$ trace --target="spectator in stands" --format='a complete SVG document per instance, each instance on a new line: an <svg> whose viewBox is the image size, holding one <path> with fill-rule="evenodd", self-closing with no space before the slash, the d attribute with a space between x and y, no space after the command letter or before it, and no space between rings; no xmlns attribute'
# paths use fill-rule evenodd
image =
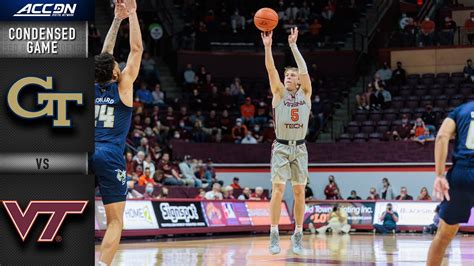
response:
<svg viewBox="0 0 474 266"><path fill-rule="evenodd" d="M184 183L178 172L174 169L173 169L169 160L170 159L169 154L170 153L164 153L158 165L158 167L163 173L163 177L162 184L170 186L179 186L184 185Z"/></svg>
<svg viewBox="0 0 474 266"><path fill-rule="evenodd" d="M361 110L369 110L370 108L371 103L370 101L374 96L373 88L372 83L368 83L366 91L358 95L356 95L356 100L358 105L358 109Z"/></svg>
<svg viewBox="0 0 474 266"><path fill-rule="evenodd" d="M223 199L235 199L235 197L233 195L233 188L229 185L224 188Z"/></svg>
<svg viewBox="0 0 474 266"><path fill-rule="evenodd" d="M331 21L335 14L336 10L336 5L332 2L334 1L329 0L326 5L325 5L321 14L324 19L328 21Z"/></svg>
<svg viewBox="0 0 474 266"><path fill-rule="evenodd" d="M316 17L311 24L309 26L309 38L311 42L316 43L317 47L321 47L323 43L323 40L320 33L323 27L319 22L319 21Z"/></svg>
<svg viewBox="0 0 474 266"><path fill-rule="evenodd" d="M421 144L425 144L427 142L433 142L435 139L434 135L430 133L431 132L427 129L426 128L424 134L415 138L414 137L414 141L419 143Z"/></svg>
<svg viewBox="0 0 474 266"><path fill-rule="evenodd" d="M350 196L346 199L349 200L361 200L361 197L358 196L356 191L354 190L352 190Z"/></svg>
<svg viewBox="0 0 474 266"><path fill-rule="evenodd" d="M456 23L451 17L447 16L446 18L445 16L444 22L442 26L441 31L439 34L440 38L440 44L445 45L453 45L454 43L454 38L457 27Z"/></svg>
<svg viewBox="0 0 474 266"><path fill-rule="evenodd" d="M232 129L232 138L235 143L239 143L241 142L243 138L247 136L248 129L247 129L246 125L242 124L242 121L239 117L238 119L237 117L235 126Z"/></svg>
<svg viewBox="0 0 474 266"><path fill-rule="evenodd" d="M163 186L163 187L160 188L160 192L159 193L156 197L158 199L164 199L168 198L168 188Z"/></svg>
<svg viewBox="0 0 474 266"><path fill-rule="evenodd" d="M240 143L243 144L257 144L257 140L253 137L253 135L251 131L248 131L246 137L242 139Z"/></svg>
<svg viewBox="0 0 474 266"><path fill-rule="evenodd" d="M135 163L133 159L133 154L131 152L127 152L125 157L126 161L126 170L127 176L131 176L135 168Z"/></svg>
<svg viewBox="0 0 474 266"><path fill-rule="evenodd" d="M200 120L196 120L195 124L194 122L194 127L192 131L192 138L194 142L199 143L206 142L208 138L208 135L204 130L202 126L202 122Z"/></svg>
<svg viewBox="0 0 474 266"><path fill-rule="evenodd" d="M199 188L199 194L194 198L200 200L205 199L205 194L206 194L205 190L201 188L200 190Z"/></svg>
<svg viewBox="0 0 474 266"><path fill-rule="evenodd" d="M141 103L143 103L149 105L153 103L153 98L152 93L148 90L146 82L141 82L141 84L139 90L136 91L136 95Z"/></svg>
<svg viewBox="0 0 474 266"><path fill-rule="evenodd" d="M379 109L377 110L389 108L391 103L392 99L391 93L385 89L385 83L380 81L376 81L375 84L376 92L374 93L375 99L374 104L375 102L375 109Z"/></svg>
<svg viewBox="0 0 474 266"><path fill-rule="evenodd" d="M133 181L128 181L127 184L127 199L143 199L143 195L141 193L134 189L135 182Z"/></svg>
<svg viewBox="0 0 474 266"><path fill-rule="evenodd" d="M425 110L421 116L421 118L424 122L425 123L425 127L431 132L429 133L435 134L436 132L436 113L433 112L432 109L433 108L431 104L427 104L429 105L426 105Z"/></svg>
<svg viewBox="0 0 474 266"><path fill-rule="evenodd" d="M245 91L241 83L241 82L240 78L237 77L233 80L235 81L231 84L230 85L230 95L240 100L242 100L244 95L245 95Z"/></svg>
<svg viewBox="0 0 474 266"><path fill-rule="evenodd" d="M410 139L411 130L412 128L409 123L408 117L405 113L403 116L402 114L402 122L401 124L396 126L394 131L392 132L393 140L397 141L400 140L405 140L405 141Z"/></svg>
<svg viewBox="0 0 474 266"><path fill-rule="evenodd" d="M191 64L187 64L186 68L183 74L184 82L187 86L195 83L195 78L196 74L193 69Z"/></svg>
<svg viewBox="0 0 474 266"><path fill-rule="evenodd" d="M156 169L155 168L155 164L151 159L151 154L148 154L146 157L145 161L143 163L144 168L147 169L147 167L150 171L150 175L152 178L155 174Z"/></svg>
<svg viewBox="0 0 474 266"><path fill-rule="evenodd" d="M159 73L156 67L156 63L154 59L152 58L148 52L144 52L143 55L141 65L142 70L145 77L153 79L153 80L158 81L160 80Z"/></svg>
<svg viewBox="0 0 474 266"><path fill-rule="evenodd" d="M245 123L249 125L253 125L254 124L255 110L255 106L252 104L250 96L245 99L245 103L240 106L241 120L242 118L243 123Z"/></svg>
<svg viewBox="0 0 474 266"><path fill-rule="evenodd" d="M413 200L413 197L409 195L408 196L407 188L405 187L401 187L400 193L401 194L396 197L396 200Z"/></svg>
<svg viewBox="0 0 474 266"><path fill-rule="evenodd" d="M249 187L245 187L243 190L241 195L239 195L238 200L249 200L251 195L251 191Z"/></svg>
<svg viewBox="0 0 474 266"><path fill-rule="evenodd" d="M255 190L255 192L250 195L250 200L268 200L266 196L265 197L263 193L264 191L262 187L256 187Z"/></svg>
<svg viewBox="0 0 474 266"><path fill-rule="evenodd" d="M216 172L214 168L212 159L210 158L208 158L205 165L206 169L206 175L207 179L212 181L212 183L218 182L222 187L224 183L222 180L218 180L217 177Z"/></svg>
<svg viewBox="0 0 474 266"><path fill-rule="evenodd" d="M380 193L381 191L381 199L386 200L393 200L395 197L395 193L394 195L393 189L388 179L389 178L384 177L382 180L382 184L381 188L379 188Z"/></svg>
<svg viewBox="0 0 474 266"><path fill-rule="evenodd" d="M267 109L266 105L264 101L261 101L258 106L256 111L257 113L255 117L255 123L261 125L265 124L268 120Z"/></svg>
<svg viewBox="0 0 474 266"><path fill-rule="evenodd" d="M420 118L417 118L414 125L412 129L412 134L414 134L414 137L415 139L419 137L420 136L424 135L426 129L424 121Z"/></svg>
<svg viewBox="0 0 474 266"><path fill-rule="evenodd" d="M346 212L342 209L340 205L337 205L333 207L333 211L330 213L330 217L328 223L328 225L318 228L317 231L319 234L323 234L330 228L332 233L337 233L335 234L344 233L349 233L351 227L348 223L348 216Z"/></svg>
<svg viewBox="0 0 474 266"><path fill-rule="evenodd" d="M149 184L155 185L156 184L153 178L150 173L150 168L145 168L144 174L140 177L138 181L138 185L143 186Z"/></svg>
<svg viewBox="0 0 474 266"><path fill-rule="evenodd" d="M314 195L312 190L310 186L309 185L309 179L305 187L305 198L306 200L310 200L313 199Z"/></svg>
<svg viewBox="0 0 474 266"><path fill-rule="evenodd" d="M431 196L430 196L428 191L426 187L422 187L420 191L420 195L417 197L417 201L418 200L424 201L422 200L430 201L432 200Z"/></svg>
<svg viewBox="0 0 474 266"><path fill-rule="evenodd" d="M380 198L380 197L375 188L373 187L370 188L370 193L368 197L367 196L367 200L379 200Z"/></svg>
<svg viewBox="0 0 474 266"><path fill-rule="evenodd" d="M221 185L218 183L214 183L212 187L212 190L207 192L205 195L205 199L210 200L222 200L223 198L223 196L221 192Z"/></svg>
<svg viewBox="0 0 474 266"><path fill-rule="evenodd" d="M328 178L328 182L329 182L326 186L324 190L324 193L326 197L326 199L337 199L337 196L339 191L337 183L335 181L335 177L332 175L331 174Z"/></svg>
<svg viewBox="0 0 474 266"><path fill-rule="evenodd" d="M399 219L399 216L397 212L393 210L393 207L391 203L388 203L386 207L386 211L383 212L379 219L379 221L384 223L382 225L378 224L374 224L374 231L378 233L385 234L391 232L395 233L397 228L397 226L396 225Z"/></svg>
<svg viewBox="0 0 474 266"><path fill-rule="evenodd" d="M245 25L246 25L245 21L245 17L239 14L239 10L236 9L231 17L231 24L233 33L237 33L237 30L240 28L243 32L245 29Z"/></svg>
<svg viewBox="0 0 474 266"><path fill-rule="evenodd" d="M433 223L426 227L425 226L423 232L426 233L435 234L438 229L439 224L440 220L439 211L440 208L439 205L437 205L434 212L435 212L435 214L433 218Z"/></svg>
<svg viewBox="0 0 474 266"><path fill-rule="evenodd" d="M343 200L343 198L340 193L339 189L335 189L337 190L334 190L335 195L334 198L336 200Z"/></svg>
<svg viewBox="0 0 474 266"><path fill-rule="evenodd" d="M383 66L377 71L375 75L381 78L379 79L386 82L387 82L391 80L392 76L392 71L389 66L387 62L384 62Z"/></svg>
<svg viewBox="0 0 474 266"><path fill-rule="evenodd" d="M202 185L202 181L194 176L194 171L192 163L191 165L192 159L190 155L185 155L183 161L179 164L179 168L184 178L183 177L183 182L187 185L193 186L197 188L201 188L203 184Z"/></svg>
<svg viewBox="0 0 474 266"><path fill-rule="evenodd" d="M161 90L161 86L158 82L155 86L155 89L152 93L153 101L152 103L156 105L160 105L158 106L163 107L165 106L165 98L164 94Z"/></svg>
<svg viewBox="0 0 474 266"><path fill-rule="evenodd" d="M420 47L426 46L430 46L434 44L434 33L436 25L435 24L429 17L426 17L425 19L420 25L419 44Z"/></svg>
<svg viewBox="0 0 474 266"><path fill-rule="evenodd" d="M154 185L151 183L149 183L146 185L145 192L143 195L143 198L146 199L152 199L157 197L153 194L154 190Z"/></svg>
<svg viewBox="0 0 474 266"><path fill-rule="evenodd" d="M238 177L234 177L233 180L232 184L230 186L235 190L240 190L242 189L239 183L239 179Z"/></svg>
<svg viewBox="0 0 474 266"><path fill-rule="evenodd" d="M466 32L467 38L471 45L474 44L474 16L471 15L471 18L467 19L465 22L464 27Z"/></svg>
<svg viewBox="0 0 474 266"><path fill-rule="evenodd" d="M472 65L472 60L468 58L466 66L464 67L463 72L466 78L467 79L472 80L470 81L474 82L474 67Z"/></svg>
<svg viewBox="0 0 474 266"><path fill-rule="evenodd" d="M406 73L405 69L402 68L402 64L399 60L397 63L397 68L393 71L392 75L392 79L395 85L400 86L405 84L406 82Z"/></svg>

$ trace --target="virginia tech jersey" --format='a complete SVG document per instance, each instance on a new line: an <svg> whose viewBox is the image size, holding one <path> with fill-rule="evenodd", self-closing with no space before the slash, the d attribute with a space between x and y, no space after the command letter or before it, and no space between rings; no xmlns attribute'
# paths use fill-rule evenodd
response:
<svg viewBox="0 0 474 266"><path fill-rule="evenodd" d="M285 94L277 106L273 108L273 112L275 124L275 130L276 138L286 140L300 140L305 139L309 122L309 118L311 110L311 102L306 101L304 93L301 89L298 89L294 97L285 89Z"/></svg>

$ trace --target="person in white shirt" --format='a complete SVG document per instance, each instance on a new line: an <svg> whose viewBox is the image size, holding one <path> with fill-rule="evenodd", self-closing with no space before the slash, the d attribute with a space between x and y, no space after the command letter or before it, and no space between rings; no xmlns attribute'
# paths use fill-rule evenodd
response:
<svg viewBox="0 0 474 266"><path fill-rule="evenodd" d="M222 200L223 198L223 196L221 192L221 185L218 183L214 183L214 184L211 191L208 191L205 195L205 199L210 200Z"/></svg>
<svg viewBox="0 0 474 266"><path fill-rule="evenodd" d="M201 188L202 186L202 181L197 178L196 177L194 173L195 172L194 168L191 163L192 159L190 155L185 155L183 161L179 164L179 168L181 173L184 177L184 180L185 184L189 185L193 185L197 188Z"/></svg>
<svg viewBox="0 0 474 266"><path fill-rule="evenodd" d="M387 81L391 80L392 76L392 71L389 67L387 62L385 62L382 68L377 71L376 74L377 75L379 76L382 81Z"/></svg>
<svg viewBox="0 0 474 266"><path fill-rule="evenodd" d="M155 86L155 90L152 93L153 100L153 104L163 105L165 102L164 103L165 98L164 94L161 90L161 86L158 82Z"/></svg>

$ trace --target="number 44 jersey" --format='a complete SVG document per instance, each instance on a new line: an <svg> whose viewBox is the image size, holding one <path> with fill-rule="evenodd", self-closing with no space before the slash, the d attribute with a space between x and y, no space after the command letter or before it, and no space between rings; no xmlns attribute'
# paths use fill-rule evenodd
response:
<svg viewBox="0 0 474 266"><path fill-rule="evenodd" d="M115 82L102 85L96 84L95 87L95 140L96 144L112 144L117 146L124 150L126 138L131 124L132 112L132 108L124 105L120 98L118 87L118 83Z"/></svg>
<svg viewBox="0 0 474 266"><path fill-rule="evenodd" d="M452 119L456 125L456 136L454 149L453 156L453 161L462 160L474 160L474 101L471 101L458 107L448 114L448 117Z"/></svg>
<svg viewBox="0 0 474 266"><path fill-rule="evenodd" d="M307 132L309 122L309 118L311 110L311 103L306 101L304 93L302 89L298 89L295 95L293 96L287 91L285 89L285 94L277 106L273 108L273 112L275 123L275 134L278 139L289 140L300 140L305 139Z"/></svg>

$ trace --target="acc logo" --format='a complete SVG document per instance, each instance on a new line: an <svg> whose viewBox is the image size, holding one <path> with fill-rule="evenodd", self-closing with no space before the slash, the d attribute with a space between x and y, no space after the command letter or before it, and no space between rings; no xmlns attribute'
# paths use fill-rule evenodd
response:
<svg viewBox="0 0 474 266"><path fill-rule="evenodd" d="M29 119L38 118L44 116L53 117L53 127L71 127L71 121L67 117L67 103L71 101L76 102L78 106L83 104L83 97L82 93L55 93L51 92L43 93L38 93L37 101L37 105L44 105L43 109L34 112L26 110L20 106L18 99L19 93L25 86L35 84L47 90L53 90L53 81L52 77L48 77L44 80L34 77L26 77L13 84L8 93L7 99L9 108L17 115L23 118ZM56 103L56 109L55 106L55 101Z"/></svg>
<svg viewBox="0 0 474 266"><path fill-rule="evenodd" d="M65 4L59 3L55 4L51 3L38 3L34 4L30 3L21 8L16 14L12 15L15 17L41 17L64 16L74 16L77 4Z"/></svg>
<svg viewBox="0 0 474 266"><path fill-rule="evenodd" d="M64 220L67 214L82 214L88 202L89 201L31 201L24 212L23 212L16 201L3 201L3 204L7 212L20 236L24 242L36 219L39 214L47 214L51 216L37 241L40 242L51 242L55 239L56 235Z"/></svg>

